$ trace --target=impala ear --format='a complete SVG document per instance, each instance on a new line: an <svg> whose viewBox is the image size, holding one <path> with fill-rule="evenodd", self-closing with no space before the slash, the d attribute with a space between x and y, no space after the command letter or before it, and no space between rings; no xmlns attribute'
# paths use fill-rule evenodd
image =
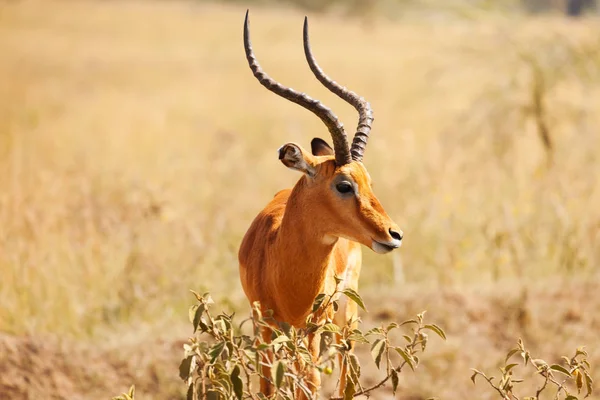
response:
<svg viewBox="0 0 600 400"><path fill-rule="evenodd" d="M328 144L325 140L318 138L314 138L311 142L311 150L313 155L318 156L327 156L334 155L334 151Z"/></svg>
<svg viewBox="0 0 600 400"><path fill-rule="evenodd" d="M297 170L308 175L310 177L314 177L316 173L316 161L312 155L308 153L298 145L294 143L287 143L278 150L279 158L284 165L291 169Z"/></svg>

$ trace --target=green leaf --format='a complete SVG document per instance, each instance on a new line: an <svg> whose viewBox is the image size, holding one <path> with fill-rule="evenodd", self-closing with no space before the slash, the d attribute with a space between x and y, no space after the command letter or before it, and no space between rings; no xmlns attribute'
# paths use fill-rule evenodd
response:
<svg viewBox="0 0 600 400"><path fill-rule="evenodd" d="M570 377L571 375L569 371L565 368L563 366L556 364L554 364L550 366L550 369L560 372Z"/></svg>
<svg viewBox="0 0 600 400"><path fill-rule="evenodd" d="M509 364L504 367L504 371L508 372L516 366L519 364L513 363L511 364Z"/></svg>
<svg viewBox="0 0 600 400"><path fill-rule="evenodd" d="M194 314L193 323L194 333L196 332L200 323L202 318L202 314L203 314L205 310L205 306L204 304L200 304L196 309ZM202 329L203 331L206 329Z"/></svg>
<svg viewBox="0 0 600 400"><path fill-rule="evenodd" d="M285 366L283 361L278 361L275 366L272 370L272 378L277 388L280 388L283 381L285 370Z"/></svg>
<svg viewBox="0 0 600 400"><path fill-rule="evenodd" d="M580 370L575 370L574 372L576 384L578 390L578 394L579 394L583 386L583 375Z"/></svg>
<svg viewBox="0 0 600 400"><path fill-rule="evenodd" d="M387 326L386 331L388 331L388 332L395 328L397 328L400 326L397 323L393 322L391 323Z"/></svg>
<svg viewBox="0 0 600 400"><path fill-rule="evenodd" d="M128 394L131 398L132 399L134 398L135 392L135 385L132 385L129 390Z"/></svg>
<svg viewBox="0 0 600 400"><path fill-rule="evenodd" d="M361 343L370 343L360 331L356 330L355 330L348 336L348 340Z"/></svg>
<svg viewBox="0 0 600 400"><path fill-rule="evenodd" d="M381 328L377 327L375 327L366 332L365 336L367 336L375 334L383 335L383 330Z"/></svg>
<svg viewBox="0 0 600 400"><path fill-rule="evenodd" d="M541 371L545 371L549 368L547 362L541 359L532 359L532 363L537 369Z"/></svg>
<svg viewBox="0 0 600 400"><path fill-rule="evenodd" d="M444 331L438 326L435 324L427 324L422 328L427 329L428 329L434 332L439 335L442 339L446 340L446 336Z"/></svg>
<svg viewBox="0 0 600 400"><path fill-rule="evenodd" d="M312 313L315 313L321 306L325 300L327 296L325 293L322 293L317 295L313 303L312 309Z"/></svg>
<svg viewBox="0 0 600 400"><path fill-rule="evenodd" d="M585 397L586 397L590 396L593 392L593 380L590 375L587 371L584 371L584 375L586 384L586 388L587 392Z"/></svg>
<svg viewBox="0 0 600 400"><path fill-rule="evenodd" d="M213 389L208 389L205 395L201 397L199 396L202 400L223 400L224 396L226 398L219 389L221 389L216 387Z"/></svg>
<svg viewBox="0 0 600 400"><path fill-rule="evenodd" d="M420 323L416 320L414 319L411 319L407 320L401 323L400 326L403 326L409 324L418 324Z"/></svg>
<svg viewBox="0 0 600 400"><path fill-rule="evenodd" d="M275 338L272 342L274 344L289 342L290 340L285 334L281 334Z"/></svg>
<svg viewBox="0 0 600 400"><path fill-rule="evenodd" d="M203 294L203 303L206 304L214 304L214 302L209 292L207 292Z"/></svg>
<svg viewBox="0 0 600 400"><path fill-rule="evenodd" d="M261 343L257 346L257 350L260 351L262 351L267 349L271 346L269 344L265 343Z"/></svg>
<svg viewBox="0 0 600 400"><path fill-rule="evenodd" d="M340 331L340 327L333 323L328 323L321 327L321 330L327 332L339 333Z"/></svg>
<svg viewBox="0 0 600 400"><path fill-rule="evenodd" d="M381 358L385 349L386 344L384 339L377 339L373 344L371 348L371 354L376 365L379 370L381 359Z"/></svg>
<svg viewBox="0 0 600 400"><path fill-rule="evenodd" d="M523 351L522 350L521 355L524 360L524 364L527 365L530 359L530 357L529 352L525 351Z"/></svg>
<svg viewBox="0 0 600 400"><path fill-rule="evenodd" d="M196 305L194 305L190 306L188 313L188 315L190 323L193 323L194 319L195 313L198 307L197 303Z"/></svg>
<svg viewBox="0 0 600 400"><path fill-rule="evenodd" d="M233 315L229 316L225 314L226 315L221 315L217 318L224 322L225 328L225 330L228 331L232 329L232 323L231 323Z"/></svg>
<svg viewBox="0 0 600 400"><path fill-rule="evenodd" d="M349 378L346 382L346 386L344 390L344 400L352 400L356 391L354 382L350 379Z"/></svg>
<svg viewBox="0 0 600 400"><path fill-rule="evenodd" d="M220 356L225 346L225 342L220 342L211 347L211 348L208 353L211 358L211 363L214 363L216 359Z"/></svg>
<svg viewBox="0 0 600 400"><path fill-rule="evenodd" d="M312 356L310 352L305 348L301 347L298 347L297 350L300 356L304 361L304 362L308 363L312 362Z"/></svg>
<svg viewBox="0 0 600 400"><path fill-rule="evenodd" d="M202 296L193 290L190 289L190 292L193 293L197 300L201 302L203 300Z"/></svg>
<svg viewBox="0 0 600 400"><path fill-rule="evenodd" d="M474 372L471 377L470 379L472 380L473 384L476 384L476 378L478 375L478 373L476 372Z"/></svg>
<svg viewBox="0 0 600 400"><path fill-rule="evenodd" d="M213 329L217 332L221 334L226 334L227 329L226 328L225 322L222 320L218 319L214 321L213 325Z"/></svg>
<svg viewBox="0 0 600 400"><path fill-rule="evenodd" d="M195 356L191 355L182 360L180 364L179 369L179 375L182 380L187 380L191 372L191 368L192 360Z"/></svg>
<svg viewBox="0 0 600 400"><path fill-rule="evenodd" d="M519 349L512 349L507 355L505 359L505 362L507 362L513 355L519 351Z"/></svg>
<svg viewBox="0 0 600 400"><path fill-rule="evenodd" d="M580 355L584 355L582 356L588 357L588 355L587 351L584 350L585 346L581 346L576 349L576 353L575 357L579 356Z"/></svg>
<svg viewBox="0 0 600 400"><path fill-rule="evenodd" d="M306 333L308 334L313 333L317 331L319 326L316 324L311 322L307 322L305 329ZM310 318L310 317L311 316L307 317Z"/></svg>
<svg viewBox="0 0 600 400"><path fill-rule="evenodd" d="M394 396L396 393L399 381L398 374L396 370L394 368L391 372L392 389Z"/></svg>
<svg viewBox="0 0 600 400"><path fill-rule="evenodd" d="M193 381L192 381L188 388L188 390L186 396L186 400L194 400L195 396L194 395L194 389L195 385Z"/></svg>
<svg viewBox="0 0 600 400"><path fill-rule="evenodd" d="M564 399L567 400L579 400L578 397L577 397L573 395L569 395Z"/></svg>
<svg viewBox="0 0 600 400"><path fill-rule="evenodd" d="M285 322L279 322L279 325L281 329L285 334L289 336L290 335L292 330L292 326L289 323Z"/></svg>
<svg viewBox="0 0 600 400"><path fill-rule="evenodd" d="M484 375L479 371L477 370L472 368L473 373L470 379L471 379L474 385L476 383L475 379L476 380L477 375Z"/></svg>
<svg viewBox="0 0 600 400"><path fill-rule="evenodd" d="M243 383L241 378L240 377L240 367L239 365L235 365L230 376L230 377L233 387L235 395L238 400L242 400L243 394Z"/></svg>
<svg viewBox="0 0 600 400"><path fill-rule="evenodd" d="M396 352L398 352L398 353L410 367L414 372L414 361L410 355L403 349L400 347L395 347Z"/></svg>
<svg viewBox="0 0 600 400"><path fill-rule="evenodd" d="M361 369L360 364L358 358L355 354L349 352L348 356L349 370L350 370L349 374L350 378L351 379L356 383L358 383L361 375Z"/></svg>
<svg viewBox="0 0 600 400"><path fill-rule="evenodd" d="M342 291L343 295L344 294L349 298L355 302L359 307L365 311L367 311L367 310L362 299L358 293L354 290L350 288L347 288Z"/></svg>

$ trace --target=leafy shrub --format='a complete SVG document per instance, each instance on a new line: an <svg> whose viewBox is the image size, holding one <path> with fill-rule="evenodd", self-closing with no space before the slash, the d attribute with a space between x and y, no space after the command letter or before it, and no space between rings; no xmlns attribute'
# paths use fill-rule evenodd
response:
<svg viewBox="0 0 600 400"><path fill-rule="evenodd" d="M307 382L307 370L315 368L327 375L332 375L338 358L347 366L345 379L337 377L337 386L345 380L344 399L369 394L390 382L394 394L399 382L398 374L407 366L414 370L419 364L419 353L425 351L428 343L427 331L431 331L445 339L445 332L435 324L425 324L424 313L399 324L392 323L365 331L352 327L356 321L349 321L345 326L340 327L327 318L322 318L322 311L329 307L338 308L337 296L345 295L364 309L364 303L358 294L349 288L330 295L321 294L316 298L305 328L297 328L274 320L270 313L262 313L259 303L253 304L251 317L236 325L233 320L234 316L223 313L214 316L210 308L213 302L209 294L200 295L194 292L199 303L190 308L190 320L193 325L194 335L185 346L185 356L179 367L180 376L188 385L187 399L266 399L267 397L253 388L259 378L267 379L275 388L275 393L271 398L293 399L300 391L311 397ZM361 383L361 366L359 360L349 349L351 340L358 345L370 346L371 354L377 368L385 370L385 377L378 383L368 387ZM308 334L321 334L320 356L317 362L313 361L306 344ZM397 328L407 330L402 344L393 343L390 333ZM271 328L273 333L270 343L264 341L260 332L261 327ZM271 373L268 377L262 373L261 365L269 365ZM243 328L247 323L251 328L251 334L245 334ZM273 354L271 360L266 356L269 351ZM339 341L334 340L334 335L338 335Z"/></svg>
<svg viewBox="0 0 600 400"><path fill-rule="evenodd" d="M554 391L552 399L577 400L580 399L569 391L569 384L575 387L578 396L585 386L585 399L593 393L593 381L589 371L590 365L587 359L588 353L581 347L576 349L574 356L570 357L563 356L561 364L550 364L541 359L532 358L530 351L525 348L523 341L519 339L517 347L509 351L506 357L504 366L500 368L501 376L498 383L494 383L495 376L489 377L484 373L475 369L471 378L474 384L477 376L483 377L487 382L500 396L504 400L539 400L542 393ZM516 385L525 380L515 376L514 372L520 365L510 361L513 356L519 354L523 360L523 367L532 366L540 377L541 382L534 395L522 397L516 394Z"/></svg>
<svg viewBox="0 0 600 400"><path fill-rule="evenodd" d="M209 294L200 295L193 291L198 303L190 307L189 314L194 334L184 346L184 357L179 367L179 374L188 387L186 398L190 400L202 399L253 400L280 399L294 399L301 391L311 398L307 378L307 370L314 367L326 375L333 375L337 358L347 367L345 376L337 375L336 388L344 381L343 398L330 397L330 400L348 400L361 395L369 395L389 383L395 395L399 381L399 375L406 366L415 370L419 364L419 353L425 352L428 342L428 330L446 339L444 331L437 325L424 323L424 312L399 324L394 322L364 331L354 327L358 321L350 320L342 328L323 316L322 312L329 307L338 310L339 295L345 295L365 310L365 305L359 294L350 289L335 291L333 295L320 294L316 297L311 314L307 318L305 328L298 329L285 323L277 323L269 312L263 313L258 303L253 304L251 316L235 325L233 314L221 313L213 316L212 310L213 300ZM550 397L557 400L579 400L582 393L586 399L594 392L587 351L582 347L577 348L572 357L563 356L560 363L551 364L541 359L534 358L520 338L516 346L507 353L498 379L474 368L471 378L474 384L479 376L504 400L537 400ZM385 376L377 383L367 387L361 383L361 365L357 356L350 351L350 342L370 347L370 353L377 368L385 370ZM526 374L528 366L539 379L535 393L523 396L518 384L532 378ZM320 356L317 362L313 361L305 340L313 333L321 334ZM275 393L268 397L254 389L260 377L267 380L275 387ZM391 332L397 330L408 330L402 336L404 340L402 345L395 344ZM132 385L128 392L112 400L134 400L135 389ZM272 329L271 342L265 342L260 332L261 326ZM269 366L269 375L264 375L260 366ZM514 362L514 356L521 356L523 363ZM338 335L339 340L334 340L334 335ZM515 375L521 368L523 373ZM272 358L266 357L272 351Z"/></svg>

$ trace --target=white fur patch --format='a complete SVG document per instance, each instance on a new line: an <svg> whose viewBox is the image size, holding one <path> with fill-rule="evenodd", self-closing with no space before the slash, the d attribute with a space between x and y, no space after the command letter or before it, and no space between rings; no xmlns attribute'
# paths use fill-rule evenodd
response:
<svg viewBox="0 0 600 400"><path fill-rule="evenodd" d="M326 245L331 245L337 242L338 238L338 237L331 235L325 235L322 239L322 243Z"/></svg>

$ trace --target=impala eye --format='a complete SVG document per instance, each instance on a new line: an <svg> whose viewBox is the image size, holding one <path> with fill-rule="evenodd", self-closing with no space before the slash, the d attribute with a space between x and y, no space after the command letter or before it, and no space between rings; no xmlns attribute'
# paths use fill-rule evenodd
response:
<svg viewBox="0 0 600 400"><path fill-rule="evenodd" d="M335 185L337 191L343 194L345 194L353 192L353 187L351 183L344 181L337 183L336 186Z"/></svg>

